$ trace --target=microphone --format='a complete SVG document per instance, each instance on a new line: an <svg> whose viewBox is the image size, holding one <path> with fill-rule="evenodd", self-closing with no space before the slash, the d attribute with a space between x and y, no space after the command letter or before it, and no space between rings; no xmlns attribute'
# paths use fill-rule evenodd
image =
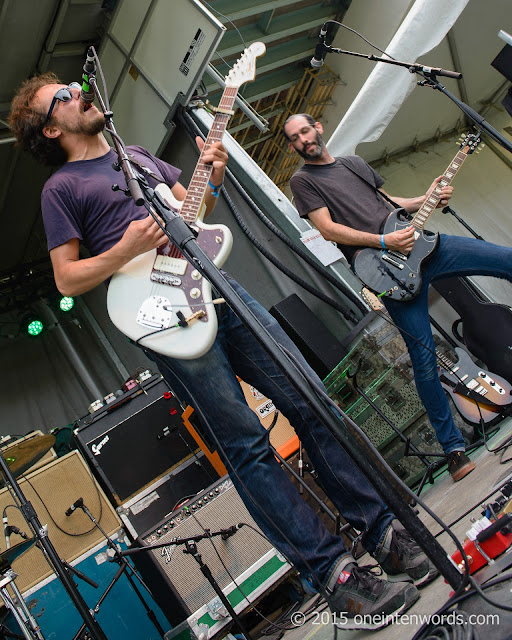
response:
<svg viewBox="0 0 512 640"><path fill-rule="evenodd" d="M9 531L9 534L13 533L20 536L21 537L26 540L28 540L29 536L23 531L18 528L18 527L14 525L11 525L7 527Z"/></svg>
<svg viewBox="0 0 512 640"><path fill-rule="evenodd" d="M92 47L89 47L86 57L86 61L83 67L82 82L82 86L80 94L80 98L85 105L84 111L89 109L95 97L95 93L94 89L90 84L90 76L96 72L96 68L94 55Z"/></svg>
<svg viewBox="0 0 512 640"><path fill-rule="evenodd" d="M319 39L315 49L314 55L310 62L311 66L315 68L318 68L322 66L324 62L324 56L326 52L325 38L327 34L327 23L324 23L321 28L319 35Z"/></svg>
<svg viewBox="0 0 512 640"><path fill-rule="evenodd" d="M239 523L239 524L228 527L230 528L220 530L222 540L226 540L227 539L236 533L244 524L245 523Z"/></svg>
<svg viewBox="0 0 512 640"><path fill-rule="evenodd" d="M65 512L65 516L70 516L77 508L81 508L83 506L83 502L84 502L82 497L81 497L73 503Z"/></svg>
<svg viewBox="0 0 512 640"><path fill-rule="evenodd" d="M5 511L3 517L4 533L6 544L6 549L9 549L11 545L10 544L10 536L11 530L9 526L8 525L8 519L7 514Z"/></svg>

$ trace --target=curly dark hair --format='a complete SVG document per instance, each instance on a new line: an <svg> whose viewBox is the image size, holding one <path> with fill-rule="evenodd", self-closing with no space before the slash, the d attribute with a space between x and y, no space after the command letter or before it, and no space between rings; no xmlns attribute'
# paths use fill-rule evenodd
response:
<svg viewBox="0 0 512 640"><path fill-rule="evenodd" d="M47 72L24 81L16 93L11 104L11 110L8 121L14 135L20 147L29 152L41 163L50 166L59 166L66 162L67 156L57 139L49 139L44 135L42 130L45 123L46 113L41 113L33 104L36 92L45 85L52 84L63 84L54 72Z"/></svg>

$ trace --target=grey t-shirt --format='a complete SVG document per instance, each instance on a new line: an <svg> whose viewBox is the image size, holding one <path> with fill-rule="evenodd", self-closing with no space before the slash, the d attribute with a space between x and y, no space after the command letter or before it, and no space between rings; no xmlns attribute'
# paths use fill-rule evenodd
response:
<svg viewBox="0 0 512 640"><path fill-rule="evenodd" d="M383 178L376 172L360 156L347 156L342 159L337 157L332 164L321 165L305 164L291 177L290 185L300 217L307 217L311 211L327 206L333 221L358 230L373 233L379 233L383 223L392 209L375 191L371 185L379 189L384 183ZM350 262L358 247L337 244Z"/></svg>

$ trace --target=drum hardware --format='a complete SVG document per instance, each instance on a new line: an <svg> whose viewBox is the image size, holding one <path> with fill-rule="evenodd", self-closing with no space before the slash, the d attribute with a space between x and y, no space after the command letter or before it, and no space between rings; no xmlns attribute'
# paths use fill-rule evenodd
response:
<svg viewBox="0 0 512 640"><path fill-rule="evenodd" d="M6 569L0 581L0 594L6 605L12 612L27 640L45 640L37 624L31 617L21 595L13 582L17 576L10 567L13 558L18 556L30 546L28 543L36 542L53 568L87 627L93 640L107 640L106 636L94 617L48 537L47 528L42 526L32 505L25 497L15 479L26 471L49 451L55 442L55 436L47 435L33 438L8 448L0 452L0 467L1 475L0 484L7 486L23 516L34 535L33 540L24 542L6 551L3 564ZM16 596L12 597L7 589L8 585ZM3 566L0 562L0 572Z"/></svg>

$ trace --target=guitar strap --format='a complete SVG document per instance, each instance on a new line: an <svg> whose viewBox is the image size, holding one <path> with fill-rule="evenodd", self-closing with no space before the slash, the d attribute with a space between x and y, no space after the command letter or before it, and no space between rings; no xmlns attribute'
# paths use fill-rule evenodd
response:
<svg viewBox="0 0 512 640"><path fill-rule="evenodd" d="M388 196L379 189L376 185L371 182L357 171L348 163L344 157L339 157L340 162L348 169L366 183L380 196L393 206L394 209L402 208Z"/></svg>

